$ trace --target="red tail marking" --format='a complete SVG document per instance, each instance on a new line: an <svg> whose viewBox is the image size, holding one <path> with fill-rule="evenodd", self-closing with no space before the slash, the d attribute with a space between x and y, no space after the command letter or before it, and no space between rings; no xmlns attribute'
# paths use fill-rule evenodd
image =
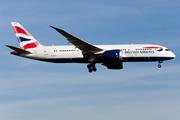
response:
<svg viewBox="0 0 180 120"><path fill-rule="evenodd" d="M20 52L15 51L14 54L16 55L20 55L22 53Z"/></svg>
<svg viewBox="0 0 180 120"><path fill-rule="evenodd" d="M21 49L25 49L23 50L30 48L36 48L39 44L36 40L34 43L30 43L25 45L26 46L21 47Z"/></svg>
<svg viewBox="0 0 180 120"><path fill-rule="evenodd" d="M13 28L15 32L16 33L20 33L24 34L28 36L31 36L27 31L17 26L13 26Z"/></svg>

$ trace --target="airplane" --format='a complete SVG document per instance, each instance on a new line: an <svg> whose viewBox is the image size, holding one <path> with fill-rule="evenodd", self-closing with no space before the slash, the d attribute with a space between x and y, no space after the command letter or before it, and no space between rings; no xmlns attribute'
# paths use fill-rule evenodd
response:
<svg viewBox="0 0 180 120"><path fill-rule="evenodd" d="M99 63L105 66L109 69L123 69L123 62L149 62L156 61L160 64L158 64L158 68L161 68L161 63L166 60L169 60L175 58L175 54L172 52L167 48L159 45L149 44L131 44L109 45L93 45L78 38L61 29L55 27L50 25L50 27L51 27L61 34L73 45L59 46L45 46L41 44L21 25L17 22L11 22L12 25L21 48L16 47L9 45L5 45L15 51L11 52L11 54L18 56L36 60L55 63L86 63L87 65L88 70L91 74L92 71L97 71L97 68L95 67L96 63Z"/></svg>

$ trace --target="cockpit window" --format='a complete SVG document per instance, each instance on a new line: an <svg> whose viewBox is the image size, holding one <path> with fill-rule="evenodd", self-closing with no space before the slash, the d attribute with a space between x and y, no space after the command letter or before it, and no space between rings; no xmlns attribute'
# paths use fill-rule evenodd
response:
<svg viewBox="0 0 180 120"><path fill-rule="evenodd" d="M165 49L165 51L171 51L169 49Z"/></svg>

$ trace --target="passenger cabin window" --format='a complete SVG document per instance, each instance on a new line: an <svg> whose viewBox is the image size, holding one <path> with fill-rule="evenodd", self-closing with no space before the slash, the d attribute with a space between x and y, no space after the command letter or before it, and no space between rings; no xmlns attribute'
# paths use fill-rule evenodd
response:
<svg viewBox="0 0 180 120"><path fill-rule="evenodd" d="M75 52L75 50L59 50L59 52Z"/></svg>

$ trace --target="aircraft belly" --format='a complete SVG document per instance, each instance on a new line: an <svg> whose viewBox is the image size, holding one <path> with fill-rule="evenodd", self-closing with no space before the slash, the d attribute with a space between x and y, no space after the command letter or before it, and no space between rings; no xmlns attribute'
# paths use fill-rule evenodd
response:
<svg viewBox="0 0 180 120"><path fill-rule="evenodd" d="M42 59L37 59L39 60L48 62L61 63L84 63L85 62L83 57L82 54L78 54L75 52L70 53L72 52L69 53L68 52L64 53L55 53L49 54L48 58L46 55L46 57Z"/></svg>
<svg viewBox="0 0 180 120"><path fill-rule="evenodd" d="M38 60L47 62L60 63L86 63L88 62L83 59L85 58L48 58L50 59L47 58L45 59L38 59Z"/></svg>

